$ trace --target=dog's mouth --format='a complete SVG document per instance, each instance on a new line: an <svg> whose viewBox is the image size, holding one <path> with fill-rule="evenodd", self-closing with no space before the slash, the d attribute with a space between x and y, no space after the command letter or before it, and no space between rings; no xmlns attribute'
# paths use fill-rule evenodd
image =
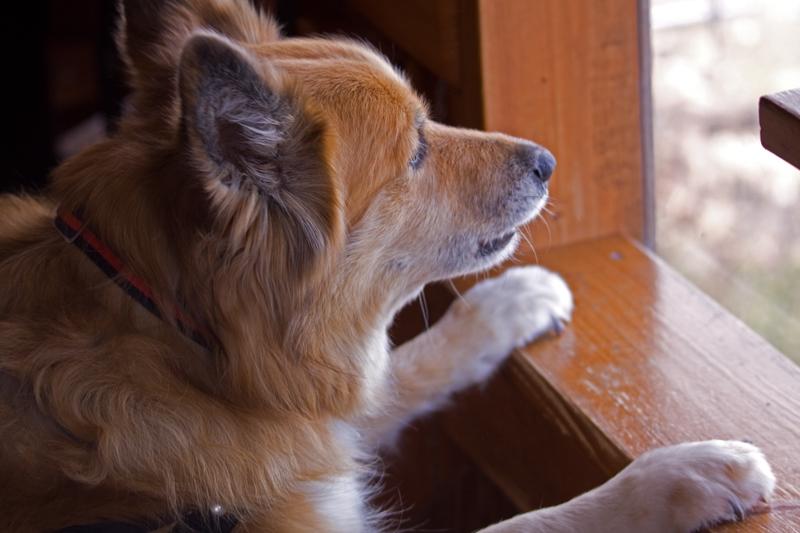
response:
<svg viewBox="0 0 800 533"><path fill-rule="evenodd" d="M544 193L536 198L536 202L522 217L518 217L514 222L513 229L497 237L485 240L478 240L478 257L486 257L497 254L506 248L516 235L518 227L527 223L536 217L540 212L547 200L547 189L544 185Z"/></svg>
<svg viewBox="0 0 800 533"><path fill-rule="evenodd" d="M488 240L479 241L478 253L482 257L490 256L503 249L506 247L516 234L516 230L513 230L498 237Z"/></svg>

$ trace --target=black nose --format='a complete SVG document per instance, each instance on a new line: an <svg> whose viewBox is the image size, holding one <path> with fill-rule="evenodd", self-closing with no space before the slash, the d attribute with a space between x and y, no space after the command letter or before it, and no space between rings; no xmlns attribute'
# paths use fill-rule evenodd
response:
<svg viewBox="0 0 800 533"><path fill-rule="evenodd" d="M531 143L526 143L518 150L516 160L521 164L523 171L542 183L546 183L552 175L556 165L556 161L551 152L544 148Z"/></svg>
<svg viewBox="0 0 800 533"><path fill-rule="evenodd" d="M552 153L547 150L542 148L538 154L535 161L533 171L534 175L542 182L547 182L552 175L556 166L556 160Z"/></svg>

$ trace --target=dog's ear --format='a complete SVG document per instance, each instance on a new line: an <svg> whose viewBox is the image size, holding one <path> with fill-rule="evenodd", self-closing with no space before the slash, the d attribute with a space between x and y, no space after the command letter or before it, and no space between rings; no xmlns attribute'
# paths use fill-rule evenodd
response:
<svg viewBox="0 0 800 533"><path fill-rule="evenodd" d="M170 22L170 14L176 6L173 0L118 0L117 7L119 18L117 33L117 46L131 73L144 73L152 69L153 65L157 63L159 52L165 29Z"/></svg>
<svg viewBox="0 0 800 533"><path fill-rule="evenodd" d="M181 55L179 71L179 90L182 110L181 127L193 168L200 174L205 190L209 193L214 214L228 232L227 236L236 248L264 247L290 271L302 272L328 246L341 229L341 208L332 173L325 163L325 122L308 110L288 79L263 61L258 62L245 50L224 37L212 33L198 32L187 43Z"/></svg>
<svg viewBox="0 0 800 533"><path fill-rule="evenodd" d="M118 24L116 36L117 46L126 65L132 86L143 100L141 108L146 109L152 107L162 108L166 99L171 99L173 74L178 62L181 49L195 30L206 28L243 44L261 44L279 39L279 29L274 19L259 12L248 1L228 0L117 0Z"/></svg>

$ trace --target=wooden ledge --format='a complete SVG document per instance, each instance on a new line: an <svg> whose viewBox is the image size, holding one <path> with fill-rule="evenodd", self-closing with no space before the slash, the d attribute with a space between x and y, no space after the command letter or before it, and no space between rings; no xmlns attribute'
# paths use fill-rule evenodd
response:
<svg viewBox="0 0 800 533"><path fill-rule="evenodd" d="M575 293L576 309L572 323L560 337L542 340L516 354L485 390L468 394L446 417L447 432L522 511L563 501L607 479L635 457L650 448L686 441L714 438L750 439L765 451L779 480L775 502L800 499L800 368L644 248L619 236L566 246L547 253L541 264L562 274ZM752 517L743 524L726 526L721 531L800 531L800 510L788 510Z"/></svg>
<svg viewBox="0 0 800 533"><path fill-rule="evenodd" d="M764 147L796 167L800 168L800 89L795 89L761 97L759 104L759 120L761 128L761 142Z"/></svg>

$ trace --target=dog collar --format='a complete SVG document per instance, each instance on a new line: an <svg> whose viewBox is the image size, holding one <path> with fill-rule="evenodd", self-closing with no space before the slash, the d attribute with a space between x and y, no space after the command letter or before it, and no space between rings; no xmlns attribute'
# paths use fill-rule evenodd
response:
<svg viewBox="0 0 800 533"><path fill-rule="evenodd" d="M164 320L162 312L156 304L151 287L141 278L130 272L123 261L91 231L81 219L79 213L66 211L59 209L54 220L55 227L65 240L78 248L108 277L134 300L159 319ZM178 303L173 303L172 308L172 314L176 325L181 333L205 349L210 350L212 345L210 341L210 336L205 328L198 326L189 313Z"/></svg>

